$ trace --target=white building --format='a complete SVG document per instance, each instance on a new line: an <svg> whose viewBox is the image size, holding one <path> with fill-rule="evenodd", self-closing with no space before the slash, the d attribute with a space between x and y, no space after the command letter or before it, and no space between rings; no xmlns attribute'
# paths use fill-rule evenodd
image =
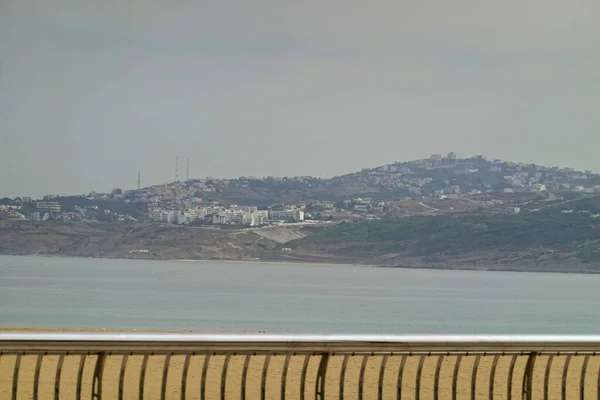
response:
<svg viewBox="0 0 600 400"><path fill-rule="evenodd" d="M60 212L61 210L60 204L57 202L37 202L37 209L41 211L53 211Z"/></svg>
<svg viewBox="0 0 600 400"><path fill-rule="evenodd" d="M269 215L268 211L261 211L257 210L257 211L249 213L246 220L246 225L251 226L259 226L268 224L269 216Z"/></svg>
<svg viewBox="0 0 600 400"><path fill-rule="evenodd" d="M192 208L186 211L186 215L188 220L188 222L190 222L207 217L207 216L219 211L219 209L217 209L210 207L198 207L196 208Z"/></svg>
<svg viewBox="0 0 600 400"><path fill-rule="evenodd" d="M237 210L249 213L254 213L258 211L258 208L254 206L243 206L231 205L230 208L232 210Z"/></svg>
<svg viewBox="0 0 600 400"><path fill-rule="evenodd" d="M268 211L258 211L255 206L243 209L234 209L222 210L214 214L213 215L213 224L218 225L236 225L257 226L266 224L268 221Z"/></svg>
<svg viewBox="0 0 600 400"><path fill-rule="evenodd" d="M304 213L302 210L294 208L295 209L289 209L278 211L269 211L269 218L272 220L279 220L289 222L297 222L304 221Z"/></svg>
<svg viewBox="0 0 600 400"><path fill-rule="evenodd" d="M171 220L170 223L178 225L188 224L188 220L187 217L184 212L180 211L172 211L170 212L171 216Z"/></svg>
<svg viewBox="0 0 600 400"><path fill-rule="evenodd" d="M150 218L155 222L167 224L173 224L180 225L188 223L188 219L186 215L181 211L172 211L156 210L150 213Z"/></svg>
<svg viewBox="0 0 600 400"><path fill-rule="evenodd" d="M229 224L230 222L229 216L229 212L225 211L220 211L220 212L213 214L212 221L213 219L213 224L218 225L222 225Z"/></svg>
<svg viewBox="0 0 600 400"><path fill-rule="evenodd" d="M438 200L444 200L448 198L448 195L442 190L438 190L434 191L433 197Z"/></svg>

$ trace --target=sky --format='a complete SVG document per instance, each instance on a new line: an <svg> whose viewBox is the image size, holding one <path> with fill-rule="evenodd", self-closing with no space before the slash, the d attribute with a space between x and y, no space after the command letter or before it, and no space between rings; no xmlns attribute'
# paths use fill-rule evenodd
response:
<svg viewBox="0 0 600 400"><path fill-rule="evenodd" d="M372 0L368 2L353 0L126 0L1 0L0 5L0 197L72 194L135 188L139 169L143 186L174 181L176 160L179 156L179 178L186 177L186 159L190 160L190 177L282 176L309 175L328 177L398 161L418 159L433 153L481 154L493 158L600 171L600 2L596 0Z"/></svg>

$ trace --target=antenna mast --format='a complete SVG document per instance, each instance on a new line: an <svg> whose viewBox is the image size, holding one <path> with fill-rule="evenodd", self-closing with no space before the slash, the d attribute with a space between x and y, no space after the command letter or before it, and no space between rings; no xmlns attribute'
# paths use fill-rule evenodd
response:
<svg viewBox="0 0 600 400"><path fill-rule="evenodd" d="M187 166L186 177L186 181L189 181L189 158L187 158Z"/></svg>
<svg viewBox="0 0 600 400"><path fill-rule="evenodd" d="M141 188L141 171L138 170L137 188L139 191Z"/></svg>
<svg viewBox="0 0 600 400"><path fill-rule="evenodd" d="M179 157L176 157L175 175L175 181L176 183L179 179L178 174L178 165Z"/></svg>

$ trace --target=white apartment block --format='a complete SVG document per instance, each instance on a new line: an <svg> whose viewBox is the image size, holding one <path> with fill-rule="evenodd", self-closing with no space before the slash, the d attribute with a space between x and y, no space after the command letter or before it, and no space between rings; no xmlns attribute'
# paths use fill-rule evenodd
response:
<svg viewBox="0 0 600 400"><path fill-rule="evenodd" d="M216 211L218 211L211 208L203 207L199 207L201 208L192 208L185 212L189 222L200 219L202 219Z"/></svg>
<svg viewBox="0 0 600 400"><path fill-rule="evenodd" d="M154 211L150 214L150 218L155 222L180 225L188 223L188 217L181 211L169 211L157 210L159 211Z"/></svg>
<svg viewBox="0 0 600 400"><path fill-rule="evenodd" d="M225 211L223 211L213 214L212 220L214 225L221 225L230 224L229 212Z"/></svg>
<svg viewBox="0 0 600 400"><path fill-rule="evenodd" d="M288 209L280 211L269 211L269 218L272 220L277 220L291 222L297 222L304 221L304 212L299 209Z"/></svg>
<svg viewBox="0 0 600 400"><path fill-rule="evenodd" d="M172 218L170 223L178 225L188 224L188 219L184 212L180 211L172 211Z"/></svg>
<svg viewBox="0 0 600 400"><path fill-rule="evenodd" d="M213 214L213 224L218 225L228 225L226 224L236 225L257 226L266 224L268 221L268 211L259 211L254 208L254 210L250 211L239 209L235 209L223 210Z"/></svg>
<svg viewBox="0 0 600 400"><path fill-rule="evenodd" d="M59 203L57 202L37 202L37 209L41 211L54 211L59 212L61 211L61 207Z"/></svg>
<svg viewBox="0 0 600 400"><path fill-rule="evenodd" d="M240 211L248 213L256 213L258 210L258 208L254 206L243 206L231 205L230 208L232 210Z"/></svg>

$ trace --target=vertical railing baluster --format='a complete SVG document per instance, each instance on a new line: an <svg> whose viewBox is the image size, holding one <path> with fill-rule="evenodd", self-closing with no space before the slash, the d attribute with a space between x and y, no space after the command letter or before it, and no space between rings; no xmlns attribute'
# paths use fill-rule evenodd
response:
<svg viewBox="0 0 600 400"><path fill-rule="evenodd" d="M292 355L291 353L286 356L282 372L281 387L281 400L285 400L286 396L287 376L288 371L291 360Z"/></svg>
<svg viewBox="0 0 600 400"><path fill-rule="evenodd" d="M378 400L383 400L383 388L386 368L389 356L385 355L382 360L382 362L380 366L380 371L378 383Z"/></svg>
<svg viewBox="0 0 600 400"><path fill-rule="evenodd" d="M55 400L59 400L60 394L60 384L62 373L63 363L64 365L65 354L61 354L58 361L57 366L55 377L54 398Z"/></svg>
<svg viewBox="0 0 600 400"><path fill-rule="evenodd" d="M315 387L315 400L321 399L321 400L325 399L326 378L329 356L328 352L322 355L317 374L316 386Z"/></svg>
<svg viewBox="0 0 600 400"><path fill-rule="evenodd" d="M41 353L37 355L33 386L33 400L38 400L39 389L39 385L41 369L43 361L44 354Z"/></svg>
<svg viewBox="0 0 600 400"><path fill-rule="evenodd" d="M205 357L202 371L201 380L201 387L200 398L201 400L205 400L206 398L206 388L207 376L210 363L211 355L210 353L207 353Z"/></svg>
<svg viewBox="0 0 600 400"><path fill-rule="evenodd" d="M241 393L241 399L244 400L246 399L246 386L248 370L251 355L247 354L249 355L246 355L244 363L242 372Z"/></svg>
<svg viewBox="0 0 600 400"><path fill-rule="evenodd" d="M300 400L304 400L305 398L306 382L306 377L309 364L310 355L306 354L303 364L301 375L300 388Z"/></svg>
<svg viewBox="0 0 600 400"><path fill-rule="evenodd" d="M76 400L81 400L82 385L83 377L84 370L86 361L86 354L81 354L78 369L77 379L76 394Z"/></svg>
<svg viewBox="0 0 600 400"><path fill-rule="evenodd" d="M364 376L366 371L366 367L369 359L369 355L365 355L364 354L363 359L361 366L359 378L358 393L358 399L361 400L363 399L364 379Z"/></svg>
<svg viewBox="0 0 600 400"><path fill-rule="evenodd" d="M514 371L518 355L513 355L510 365L508 373L507 388L507 400L512 400L512 392L514 375Z"/></svg>
<svg viewBox="0 0 600 400"><path fill-rule="evenodd" d="M527 363L525 368L525 372L523 377L522 394L522 400L531 400L532 396L533 376L533 372L537 355L537 353L533 352L529 354Z"/></svg>
<svg viewBox="0 0 600 400"><path fill-rule="evenodd" d="M554 358L554 354L550 354L548 358L545 371L544 380L544 400L548 400L549 398L549 386L551 370Z"/></svg>
<svg viewBox="0 0 600 400"><path fill-rule="evenodd" d="M455 362L455 366L453 374L452 387L452 398L453 400L457 400L457 391L458 377L463 355L459 354Z"/></svg>
<svg viewBox="0 0 600 400"><path fill-rule="evenodd" d="M399 368L398 372L397 383L397 400L401 400L402 398L402 393L403 379L404 371L407 359L407 355L403 355L402 358Z"/></svg>
<svg viewBox="0 0 600 400"><path fill-rule="evenodd" d="M105 358L105 353L100 352L97 357L95 370L94 371L92 391L92 399L101 400L102 398L103 374L104 370Z"/></svg>
<svg viewBox="0 0 600 400"><path fill-rule="evenodd" d="M18 397L18 384L20 368L21 363L22 353L18 353L16 357L14 370L13 374L12 395L12 400L19 400Z"/></svg>
<svg viewBox="0 0 600 400"><path fill-rule="evenodd" d="M423 367L425 359L425 355L421 355L420 358L418 367L417 372L416 380L415 393L415 398L416 400L420 400L421 382Z"/></svg>
<svg viewBox="0 0 600 400"><path fill-rule="evenodd" d="M344 400L345 383L346 371L350 355L346 354L344 357L340 373L339 395L339 400Z"/></svg>
<svg viewBox="0 0 600 400"><path fill-rule="evenodd" d="M184 364L183 367L181 383L181 400L186 400L186 397L187 383L189 367L191 359L191 354L188 353L185 358Z"/></svg>
<svg viewBox="0 0 600 400"><path fill-rule="evenodd" d="M587 369L591 355L587 354L589 355L586 355L583 363L580 378L580 400L584 400L585 396L585 387L586 375Z"/></svg>
<svg viewBox="0 0 600 400"><path fill-rule="evenodd" d="M167 388L168 374L170 366L171 357L172 353L167 353L164 363L163 368L163 372L161 388L161 400L166 400L166 392Z"/></svg>
<svg viewBox="0 0 600 400"><path fill-rule="evenodd" d="M145 354L143 359L140 373L139 388L139 400L143 400L144 396L145 377L146 373L149 356L148 354Z"/></svg>
<svg viewBox="0 0 600 400"><path fill-rule="evenodd" d="M128 359L129 355L128 354L124 354L122 358L121 366L120 368L119 379L118 396L119 400L123 400L124 390L124 382L127 364L128 364Z"/></svg>
<svg viewBox="0 0 600 400"><path fill-rule="evenodd" d="M225 400L226 396L226 388L227 378L228 368L231 356L231 354L227 354L223 365L221 377L221 400Z"/></svg>
<svg viewBox="0 0 600 400"><path fill-rule="evenodd" d="M266 384L268 371L270 363L271 356L269 353L265 358L263 365L261 380L261 400L265 400L266 396Z"/></svg>
<svg viewBox="0 0 600 400"><path fill-rule="evenodd" d="M600 369L599 369L597 381L597 400L600 400Z"/></svg>
<svg viewBox="0 0 600 400"><path fill-rule="evenodd" d="M439 354L434 377L434 399L437 400L439 399L439 389L441 370L443 364L444 356L445 355L440 355Z"/></svg>
<svg viewBox="0 0 600 400"><path fill-rule="evenodd" d="M568 372L570 364L572 357L572 355L568 355L565 362L563 369L562 380L561 396L563 400L567 399L566 395L567 389L567 382Z"/></svg>
<svg viewBox="0 0 600 400"><path fill-rule="evenodd" d="M481 355L477 355L475 359L475 360L472 373L471 386L471 400L475 400L476 396L476 387L478 370L481 357Z"/></svg>
<svg viewBox="0 0 600 400"><path fill-rule="evenodd" d="M493 400L494 399L495 377L498 363L500 358L500 354L495 354L490 373L489 388L489 400Z"/></svg>

